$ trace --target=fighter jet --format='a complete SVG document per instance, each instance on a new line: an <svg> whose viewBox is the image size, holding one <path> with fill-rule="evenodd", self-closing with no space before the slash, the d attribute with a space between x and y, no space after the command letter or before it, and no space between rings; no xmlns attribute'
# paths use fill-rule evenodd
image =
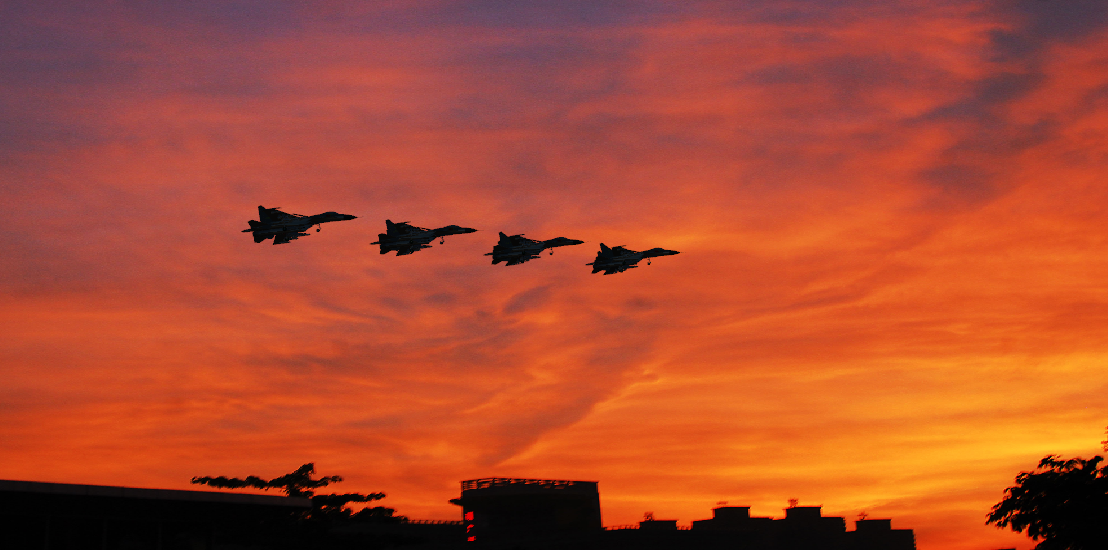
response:
<svg viewBox="0 0 1108 550"><path fill-rule="evenodd" d="M606 275L623 272L629 269L639 267L635 264L645 258L650 263L650 258L677 254L680 252L656 248L641 252L630 250L620 246L609 248L601 242L600 251L594 261L585 265L593 265L592 274L602 271Z"/></svg>
<svg viewBox="0 0 1108 550"><path fill-rule="evenodd" d="M253 232L254 242L259 243L270 238L274 239L273 245L284 244L303 236L308 236L307 230L313 225L317 226L316 232L320 231L320 223L357 219L356 216L330 212L309 216L283 212L276 208L267 208L259 206L259 221L249 220L250 228L242 232Z"/></svg>
<svg viewBox="0 0 1108 550"><path fill-rule="evenodd" d="M379 234L379 241L370 244L380 244L380 255L392 251L397 251L397 256L410 254L425 248L430 248L429 243L436 239L440 239L440 244L444 244L444 237L448 235L471 233L478 230L451 225L435 229L427 229L413 226L406 222L394 223L386 219L386 233Z"/></svg>
<svg viewBox="0 0 1108 550"><path fill-rule="evenodd" d="M508 266L520 264L540 257L541 252L545 249L551 249L556 247L583 244L583 241L560 237L544 241L528 239L520 235L509 236L500 231L500 238L499 243L495 245L492 252L484 255L493 256L492 265L503 261ZM549 254L554 254L552 249Z"/></svg>

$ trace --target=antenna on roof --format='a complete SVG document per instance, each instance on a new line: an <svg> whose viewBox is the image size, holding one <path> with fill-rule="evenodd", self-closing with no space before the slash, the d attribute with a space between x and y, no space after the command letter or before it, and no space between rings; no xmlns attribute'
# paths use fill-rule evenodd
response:
<svg viewBox="0 0 1108 550"><path fill-rule="evenodd" d="M789 499L788 500L789 508L796 508L799 504L799 500L795 498L791 498Z"/></svg>

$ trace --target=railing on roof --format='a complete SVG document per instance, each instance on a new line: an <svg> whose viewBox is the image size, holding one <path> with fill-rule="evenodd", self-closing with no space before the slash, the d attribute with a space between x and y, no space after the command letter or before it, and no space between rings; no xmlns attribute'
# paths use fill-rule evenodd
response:
<svg viewBox="0 0 1108 550"><path fill-rule="evenodd" d="M562 489L585 484L595 486L596 482L575 481L567 480L534 479L512 478L484 478L482 479L466 480L461 482L462 491L514 485L535 485L550 489Z"/></svg>
<svg viewBox="0 0 1108 550"><path fill-rule="evenodd" d="M608 526L604 527L604 530L612 531L621 530L636 530L640 529L640 524L627 524L625 525L620 525ZM677 525L676 529L680 531L683 530L691 530L693 529L692 525Z"/></svg>
<svg viewBox="0 0 1108 550"><path fill-rule="evenodd" d="M460 526L464 524L464 521L448 520L416 520L408 519L401 521L401 523L419 525L441 525Z"/></svg>

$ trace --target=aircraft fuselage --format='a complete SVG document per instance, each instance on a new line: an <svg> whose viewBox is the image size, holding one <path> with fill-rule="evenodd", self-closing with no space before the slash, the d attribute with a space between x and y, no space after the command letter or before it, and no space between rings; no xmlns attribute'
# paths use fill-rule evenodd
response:
<svg viewBox="0 0 1108 550"><path fill-rule="evenodd" d="M430 243L436 239L444 240L444 236L476 232L476 229L459 227L456 224L435 229L429 229L413 226L405 222L396 223L386 220L386 233L378 234L379 240L370 244L380 244L380 253L384 254L391 251L396 251L398 256L412 253L425 248L430 248Z"/></svg>
<svg viewBox="0 0 1108 550"><path fill-rule="evenodd" d="M601 243L601 249L593 263L585 265L593 265L593 273L604 271L605 275L624 272L628 269L635 268L641 260L662 256L679 254L679 252L660 248L656 248L641 252L627 249L621 246L610 248Z"/></svg>
<svg viewBox="0 0 1108 550"><path fill-rule="evenodd" d="M493 257L492 263L507 262L506 265L514 265L534 259L540 258L543 250L555 248L555 247L582 244L582 241L560 237L553 239L542 241L525 238L521 235L510 236L500 233L500 240L491 253L485 255Z"/></svg>
<svg viewBox="0 0 1108 550"><path fill-rule="evenodd" d="M266 208L259 205L259 221L249 220L250 228L242 231L253 233L255 242L259 243L270 238L274 238L274 244L283 244L309 234L307 232L312 226L318 226L323 223L356 219L356 216L329 212L308 216L286 213L274 208Z"/></svg>

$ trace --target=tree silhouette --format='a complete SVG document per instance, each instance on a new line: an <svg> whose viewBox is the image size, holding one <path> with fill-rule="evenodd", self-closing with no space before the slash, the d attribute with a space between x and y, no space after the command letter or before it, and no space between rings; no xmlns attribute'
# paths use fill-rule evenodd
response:
<svg viewBox="0 0 1108 550"><path fill-rule="evenodd" d="M1033 541L1044 540L1036 546L1036 550L1103 550L1108 544L1108 465L1099 467L1105 458L1099 455L1089 459L1076 458L1064 460L1054 455L1048 455L1039 462L1037 472L1020 472L1015 479L1016 485L1006 489L1004 499L993 507L987 518L987 524L995 523L999 528L1008 527L1017 532L1026 531Z"/></svg>
<svg viewBox="0 0 1108 550"><path fill-rule="evenodd" d="M341 476L325 476L318 479L312 478L315 473L314 463L306 463L293 472L267 481L257 476L248 476L244 479L236 478L201 476L191 478L191 483L225 489L255 488L264 490L281 489L289 497L311 498L312 502L311 518L318 519L326 517L392 518L395 510L380 506L363 510L356 515L344 506L354 502L369 502L382 499L387 495L380 492L365 494L358 493L315 495L315 490L344 480Z"/></svg>

